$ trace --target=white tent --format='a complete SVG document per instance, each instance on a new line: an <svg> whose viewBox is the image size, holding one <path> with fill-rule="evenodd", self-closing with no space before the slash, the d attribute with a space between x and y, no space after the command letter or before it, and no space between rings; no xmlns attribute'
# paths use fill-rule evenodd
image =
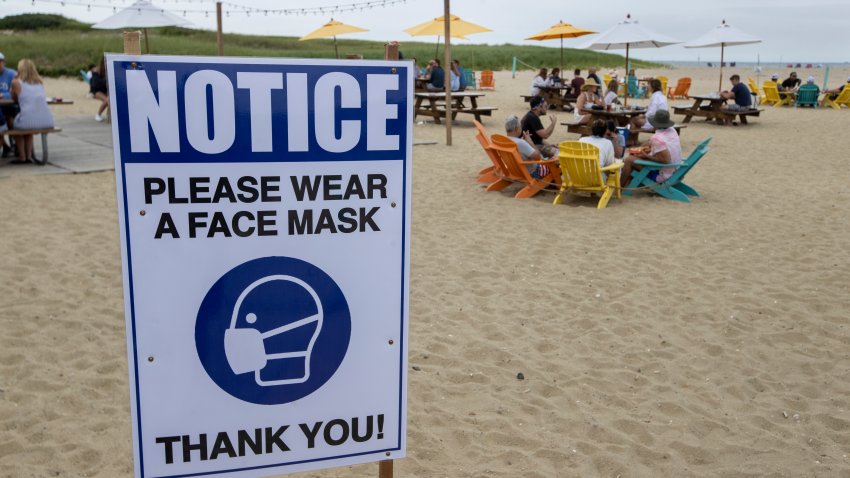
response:
<svg viewBox="0 0 850 478"><path fill-rule="evenodd" d="M626 70L628 73L630 48L658 48L679 43L680 41L648 29L632 18L628 14L626 20L620 22L616 25L594 37L587 42L579 46L579 48L598 50L613 50L626 49Z"/></svg>
<svg viewBox="0 0 850 478"><path fill-rule="evenodd" d="M736 28L729 25L723 20L721 24L702 36L684 45L687 48L721 47L720 78L719 90L722 90L723 74L724 50L726 46L731 46L757 43L761 42L761 40Z"/></svg>
<svg viewBox="0 0 850 478"><path fill-rule="evenodd" d="M149 53L149 46L147 30L149 28L168 26L184 26L191 23L187 20L152 4L149 0L138 0L131 5L121 10L104 20L92 26L93 29L103 29L144 28L145 40L146 53Z"/></svg>

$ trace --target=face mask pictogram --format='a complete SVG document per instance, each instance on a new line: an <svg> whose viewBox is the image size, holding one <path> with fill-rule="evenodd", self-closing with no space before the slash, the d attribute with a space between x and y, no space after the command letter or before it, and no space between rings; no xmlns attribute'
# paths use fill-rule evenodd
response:
<svg viewBox="0 0 850 478"><path fill-rule="evenodd" d="M234 306L229 327L224 333L224 349L227 362L233 372L238 375L253 372L256 384L262 387L303 383L310 379L310 360L314 344L321 331L324 315L321 301L315 290L309 285L298 278L286 275L270 275L253 282L240 294ZM276 281L290 282L305 290L314 301L317 312L312 315L290 322L265 332L253 327L237 327L238 319L242 317L249 326L265 319L251 311L249 306L242 310L246 298L259 287ZM315 327L303 349L269 354L266 350L266 339L284 338L288 335L302 335L306 327ZM296 377L273 380L264 380L260 374L270 361L285 360L303 365L303 375Z"/></svg>

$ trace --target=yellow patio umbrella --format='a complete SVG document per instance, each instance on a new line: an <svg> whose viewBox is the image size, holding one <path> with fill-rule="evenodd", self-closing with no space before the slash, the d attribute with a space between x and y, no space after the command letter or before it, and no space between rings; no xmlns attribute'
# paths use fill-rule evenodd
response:
<svg viewBox="0 0 850 478"><path fill-rule="evenodd" d="M491 29L466 21L455 15L450 15L449 18L451 37L459 39L467 39L466 36L471 34L488 32L492 31ZM445 26L444 23L445 16L442 16L404 30L406 32L412 36L437 36L437 45L439 45L439 37L443 34Z"/></svg>
<svg viewBox="0 0 850 478"><path fill-rule="evenodd" d="M338 35L350 33L365 32L369 30L350 25L331 19L330 21L318 29L298 39L298 41L302 41L322 38L333 37L336 58L339 58L336 36Z"/></svg>
<svg viewBox="0 0 850 478"><path fill-rule="evenodd" d="M527 40L537 40L539 41L555 39L560 39L560 67L563 72L563 38L573 38L596 33L596 32L584 29L559 21L559 23L544 31L527 38Z"/></svg>

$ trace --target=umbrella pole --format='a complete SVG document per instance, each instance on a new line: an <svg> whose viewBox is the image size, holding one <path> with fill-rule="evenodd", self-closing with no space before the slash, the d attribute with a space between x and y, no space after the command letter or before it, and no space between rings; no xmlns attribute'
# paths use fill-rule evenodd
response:
<svg viewBox="0 0 850 478"><path fill-rule="evenodd" d="M450 78L451 73L450 36L450 0L444 0L444 34L445 38L444 45L444 75L445 97L445 112L446 134L446 146L452 146L452 133L451 129L452 113L451 83Z"/></svg>
<svg viewBox="0 0 850 478"><path fill-rule="evenodd" d="M561 74L563 77L564 73L563 54L563 36L564 35L560 36L560 66Z"/></svg>
<svg viewBox="0 0 850 478"><path fill-rule="evenodd" d="M626 89L625 87L624 102L624 106L628 106L629 88L629 80L628 82L629 76L629 43L626 43L626 62L625 83Z"/></svg>
<svg viewBox="0 0 850 478"><path fill-rule="evenodd" d="M718 91L722 91L723 74L724 56L724 48L725 44L721 42L721 56L720 69L719 84Z"/></svg>
<svg viewBox="0 0 850 478"><path fill-rule="evenodd" d="M335 34L333 37L334 42L334 46L336 59L339 59L339 56L337 42Z"/></svg>
<svg viewBox="0 0 850 478"><path fill-rule="evenodd" d="M145 46L145 52L146 54L150 54L149 42L148 35L148 29L146 28L144 28Z"/></svg>
<svg viewBox="0 0 850 478"><path fill-rule="evenodd" d="M439 56L439 49L440 37L438 34L437 39L435 46L435 53L434 58L438 58Z"/></svg>

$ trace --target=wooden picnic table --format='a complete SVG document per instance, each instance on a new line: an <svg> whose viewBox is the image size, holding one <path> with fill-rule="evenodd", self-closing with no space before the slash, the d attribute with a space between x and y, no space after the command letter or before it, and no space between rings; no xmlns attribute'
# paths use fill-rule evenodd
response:
<svg viewBox="0 0 850 478"><path fill-rule="evenodd" d="M616 111L599 110L583 108L582 113L591 115L591 121L587 124L580 124L563 122L562 125L568 126L568 132L578 134L582 136L589 136L591 133L590 123L598 119L605 121L613 120L618 127L628 127L630 123L631 118L645 113L647 109L640 107ZM627 142L627 146L631 146L639 143L639 133L654 133L655 129L640 129L635 131L630 131ZM681 135L681 130L686 125L674 125L675 131Z"/></svg>
<svg viewBox="0 0 850 478"><path fill-rule="evenodd" d="M67 100L54 98L47 98L47 105L71 105L75 102ZM16 102L10 98L0 98L0 106L15 104Z"/></svg>
<svg viewBox="0 0 850 478"><path fill-rule="evenodd" d="M673 106L674 114L679 114L686 115L682 122L686 124L695 116L703 117L710 121L714 120L720 124L725 124L732 121L735 116L739 116L741 124L748 124L747 120L747 116L759 116L762 109L752 108L745 111L724 111L720 108L726 103L727 99L716 93L711 94L697 95L690 95L694 102L692 106Z"/></svg>
<svg viewBox="0 0 850 478"><path fill-rule="evenodd" d="M560 110L564 110L566 105L576 102L576 98L570 97L565 97L565 92L569 91L573 88L567 84L562 84L557 86L544 86L538 87L541 95L546 100L548 104L553 105Z"/></svg>
<svg viewBox="0 0 850 478"><path fill-rule="evenodd" d="M485 96L485 93L476 91L459 91L451 93L452 107L452 120L460 113L472 114L477 121L481 122L481 116L491 116L492 112L497 110L497 107L478 106L478 98ZM415 99L415 116L422 115L431 116L437 124L441 124L441 118L445 116L445 92L420 92L418 91L414 93ZM468 98L469 104L465 103Z"/></svg>

